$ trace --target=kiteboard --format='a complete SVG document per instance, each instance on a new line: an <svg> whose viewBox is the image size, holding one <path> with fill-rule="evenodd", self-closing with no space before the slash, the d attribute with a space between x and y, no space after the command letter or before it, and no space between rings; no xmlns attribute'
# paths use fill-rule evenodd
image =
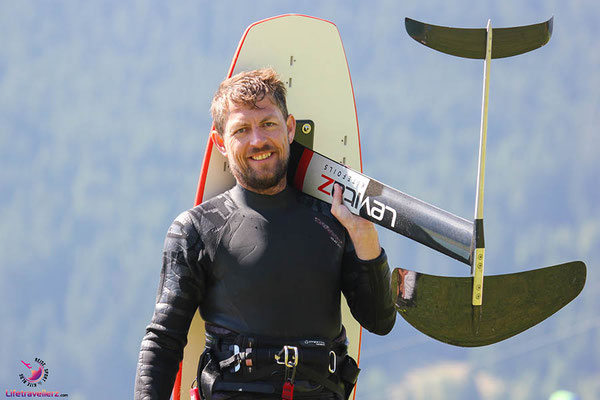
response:
<svg viewBox="0 0 600 400"><path fill-rule="evenodd" d="M274 67L287 87L287 103L289 112L294 115L297 121L295 140L307 147L356 170L362 171L358 124L353 89L344 49L338 29L332 22L304 15L283 15L256 22L247 28L241 39L229 70L227 78L240 72L266 67ZM196 205L231 188L236 183L229 170L226 158L219 153L209 137L206 148L195 200ZM204 322L197 311L188 334L188 342L173 391L173 400L189 399L189 390L196 378L198 359L204 348L205 337ZM359 362L360 358L361 327L351 314L345 300L342 298L342 320L347 332L349 343L349 354Z"/></svg>

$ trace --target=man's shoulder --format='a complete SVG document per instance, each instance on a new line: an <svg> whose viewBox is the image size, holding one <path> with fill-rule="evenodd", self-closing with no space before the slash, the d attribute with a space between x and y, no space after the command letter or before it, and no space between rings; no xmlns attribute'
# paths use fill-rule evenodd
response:
<svg viewBox="0 0 600 400"><path fill-rule="evenodd" d="M207 200L200 204L179 214L172 223L167 234L167 239L179 243L183 240L189 243L193 243L211 241L211 232L218 232L224 227L231 214L235 211L236 207L227 192L226 192Z"/></svg>
<svg viewBox="0 0 600 400"><path fill-rule="evenodd" d="M188 210L181 213L175 220L185 225L192 225L196 227L196 229L200 230L207 225L216 226L222 226L236 209L237 207L231 198L229 191L228 191L204 201L200 204Z"/></svg>
<svg viewBox="0 0 600 400"><path fill-rule="evenodd" d="M216 224L220 224L226 220L237 208L237 207L230 195L230 191L226 191L203 202L190 210L190 213L208 219Z"/></svg>

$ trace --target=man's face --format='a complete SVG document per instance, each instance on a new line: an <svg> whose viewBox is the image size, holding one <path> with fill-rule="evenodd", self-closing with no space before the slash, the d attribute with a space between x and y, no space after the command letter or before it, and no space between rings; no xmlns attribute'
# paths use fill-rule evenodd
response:
<svg viewBox="0 0 600 400"><path fill-rule="evenodd" d="M213 139L220 152L225 155L228 159L231 170L238 183L245 188L261 194L276 194L285 188L287 167L289 155L289 145L293 139L295 130L295 119L290 115L286 121L278 107L273 103L270 96L266 97L257 103L255 109L249 106L232 104L221 136L213 132Z"/></svg>

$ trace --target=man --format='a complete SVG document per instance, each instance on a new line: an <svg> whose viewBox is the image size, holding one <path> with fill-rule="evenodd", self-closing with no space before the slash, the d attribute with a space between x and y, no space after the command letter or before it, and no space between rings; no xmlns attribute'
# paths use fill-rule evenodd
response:
<svg viewBox="0 0 600 400"><path fill-rule="evenodd" d="M358 372L356 365L346 354L345 332L341 324L340 297L343 291L354 316L369 331L383 335L390 331L395 321L388 265L373 224L350 213L342 201L341 187L335 187L332 207L288 187L286 178L289 149L295 133L295 118L287 112L284 86L272 68L242 73L224 81L215 95L211 109L215 128L211 133L214 144L227 159L237 183L234 188L180 215L172 224L166 237L160 285L154 315L142 342L136 379L135 399L168 399L183 351L191 318L197 308L206 322L207 348L200 360L198 382L204 399L302 398L336 399L345 398L354 385Z"/></svg>

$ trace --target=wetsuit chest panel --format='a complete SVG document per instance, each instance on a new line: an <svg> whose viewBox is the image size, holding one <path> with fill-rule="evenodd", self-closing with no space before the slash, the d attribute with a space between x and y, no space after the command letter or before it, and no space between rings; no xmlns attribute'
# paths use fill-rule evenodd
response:
<svg viewBox="0 0 600 400"><path fill-rule="evenodd" d="M263 198L250 193L251 198L234 199L239 207L229 218L215 252L207 294L201 308L204 319L239 332L290 337L336 337L340 329L340 298L341 264L344 247L344 232L340 225L328 216L299 202L296 191L287 191L277 199L268 198L265 203Z"/></svg>

